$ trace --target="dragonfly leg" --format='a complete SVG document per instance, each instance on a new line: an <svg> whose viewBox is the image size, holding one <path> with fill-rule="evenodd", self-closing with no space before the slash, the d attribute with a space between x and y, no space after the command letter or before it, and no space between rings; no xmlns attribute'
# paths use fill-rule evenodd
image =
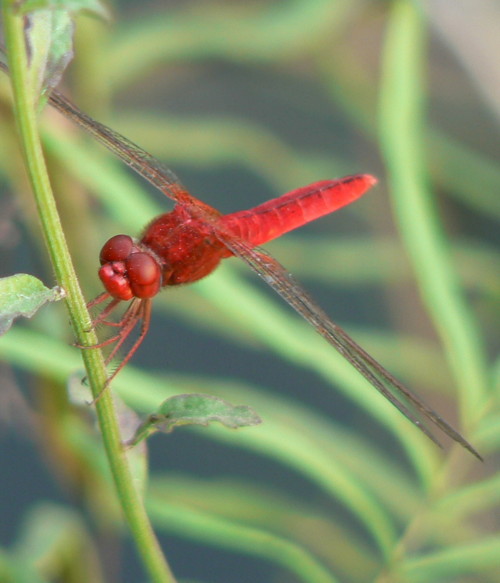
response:
<svg viewBox="0 0 500 583"><path fill-rule="evenodd" d="M114 338L118 340L110 353L106 358L105 364L108 365L123 345L130 334L139 322L142 322L139 335L133 344L117 367L109 377L100 392L91 404L95 404L101 397L110 383L128 362L132 357L145 337L149 328L151 316L151 299L144 299L142 300L133 301L126 313L123 320L123 326L119 334Z"/></svg>
<svg viewBox="0 0 500 583"><path fill-rule="evenodd" d="M118 322L108 322L106 319L122 301L114 298L92 322L91 330L94 330L99 324L116 327L123 327L126 320L128 311L127 309L123 316ZM120 332L112 337L96 344L89 346L76 343L73 345L79 348L83 349L96 348L101 348L114 342L121 336ZM87 308L91 308L101 303L109 298L109 294L103 293L87 304Z"/></svg>

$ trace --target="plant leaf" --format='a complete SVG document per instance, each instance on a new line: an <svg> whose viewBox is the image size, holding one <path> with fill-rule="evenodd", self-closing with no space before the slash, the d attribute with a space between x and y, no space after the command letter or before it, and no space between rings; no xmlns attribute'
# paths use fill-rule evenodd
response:
<svg viewBox="0 0 500 583"><path fill-rule="evenodd" d="M86 11L90 12L105 18L109 18L109 12L106 6L99 0L27 0L22 4L21 9L24 13L42 9L53 10L64 10L69 12Z"/></svg>
<svg viewBox="0 0 500 583"><path fill-rule="evenodd" d="M42 282L33 276L26 274L17 274L9 277L0 278L0 335L6 333L10 328L14 319L20 316L29 318L33 316L36 311L47 302L57 301L61 299L65 296L65 292L58 285L50 289L44 286Z"/></svg>
<svg viewBox="0 0 500 583"><path fill-rule="evenodd" d="M69 13L64 10L47 10L35 10L28 14L27 20L26 35L30 58L30 70L31 84L35 95L40 95L46 90L57 86L67 66L73 57L73 45L74 23Z"/></svg>
<svg viewBox="0 0 500 583"><path fill-rule="evenodd" d="M150 415L146 421L138 428L134 436L127 444L133 446L156 431L170 432L176 427L183 425L197 425L208 426L210 422L217 421L229 428L236 429L240 427L257 425L261 423L261 419L251 407L244 405L234 405L218 397L210 395L193 393L173 396L162 403L159 408L157 413Z"/></svg>
<svg viewBox="0 0 500 583"><path fill-rule="evenodd" d="M100 4L99 0L33 0L24 3L22 7L23 12L27 14L25 34L30 58L30 81L33 93L37 95L41 95L58 85L66 68L73 58L74 13L83 10L89 11L104 17L108 16L106 9Z"/></svg>

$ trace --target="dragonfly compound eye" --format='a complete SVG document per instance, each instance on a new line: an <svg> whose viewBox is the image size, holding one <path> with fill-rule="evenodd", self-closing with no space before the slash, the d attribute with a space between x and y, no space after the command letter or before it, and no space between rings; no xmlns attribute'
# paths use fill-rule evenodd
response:
<svg viewBox="0 0 500 583"><path fill-rule="evenodd" d="M134 294L131 289L130 283L126 273L126 268L123 261L116 261L112 262L108 261L99 269L99 277L107 291L113 298L125 301L127 301L133 298Z"/></svg>
<svg viewBox="0 0 500 583"><path fill-rule="evenodd" d="M108 262L117 261L124 261L130 254L135 246L132 239L130 236L121 234L111 237L104 245L100 253L100 263L103 265Z"/></svg>
<svg viewBox="0 0 500 583"><path fill-rule="evenodd" d="M154 296L159 292L161 285L161 269L156 259L149 254L144 252L138 252L130 255L125 261L126 269L131 289L135 297L142 298L150 298Z"/></svg>

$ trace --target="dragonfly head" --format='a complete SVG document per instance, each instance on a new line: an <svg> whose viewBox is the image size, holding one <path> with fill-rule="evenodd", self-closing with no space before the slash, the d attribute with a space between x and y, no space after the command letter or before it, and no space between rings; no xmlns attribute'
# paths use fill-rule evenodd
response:
<svg viewBox="0 0 500 583"><path fill-rule="evenodd" d="M102 248L100 255L101 267L99 271L99 276L108 293L114 298L127 301L135 297L144 299L153 297L159 292L162 282L162 274L159 262L153 254L146 251L136 244L129 235L116 235L108 240Z"/></svg>

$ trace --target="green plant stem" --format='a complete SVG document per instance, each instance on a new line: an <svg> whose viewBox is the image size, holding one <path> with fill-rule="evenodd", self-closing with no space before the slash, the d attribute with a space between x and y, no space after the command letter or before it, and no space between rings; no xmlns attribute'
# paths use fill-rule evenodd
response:
<svg viewBox="0 0 500 583"><path fill-rule="evenodd" d="M416 3L409 0L397 0L394 5L387 32L384 52L379 126L380 140L387 166L397 222L417 275L421 294L444 346L449 364L456 380L461 403L462 420L467 427L477 422L484 409L488 388L487 370L480 336L473 317L466 303L454 268L445 234L429 187L425 156L425 120L424 116L425 86L424 60L425 56L425 30L422 13Z"/></svg>
<svg viewBox="0 0 500 583"><path fill-rule="evenodd" d="M16 2L4 0L3 10L6 44L8 51L10 72L14 97L14 105L25 159L36 202L45 239L59 285L66 291L66 302L77 340L80 345L90 346L97 343L97 337L91 329L91 323L71 260L51 189L37 128L34 97L29 85L28 66L25 46L22 15L16 13ZM126 455L122 446L117 417L112 400L111 391L107 390L95 405L104 445L122 509L126 518L145 566L153 582L162 583L174 583L175 579L163 555L146 513L142 499L134 484ZM106 372L100 350L82 350L89 383L94 397L99 394L106 381Z"/></svg>

